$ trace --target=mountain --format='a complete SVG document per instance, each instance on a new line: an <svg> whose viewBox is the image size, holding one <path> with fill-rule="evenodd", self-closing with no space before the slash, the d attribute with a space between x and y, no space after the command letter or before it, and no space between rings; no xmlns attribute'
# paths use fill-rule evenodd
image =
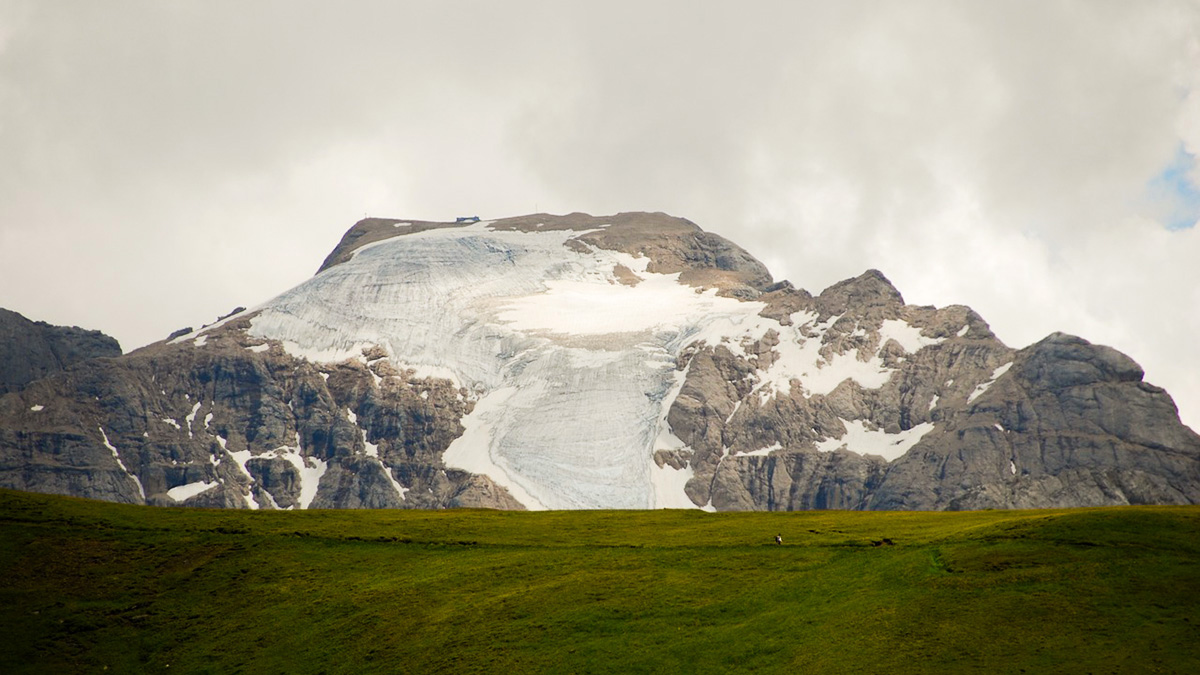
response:
<svg viewBox="0 0 1200 675"><path fill-rule="evenodd" d="M44 322L34 322L16 312L0 308L0 395L22 389L30 382L63 370L80 361L92 358L120 356L122 352L117 340L98 331L51 325Z"/></svg>
<svg viewBox="0 0 1200 675"><path fill-rule="evenodd" d="M884 275L874 269L813 295L772 279L765 267L737 245L681 219L661 214L627 213L609 217L533 215L487 222L447 223L367 219L350 228L313 278L267 302L117 358L85 361L0 398L0 487L93 497L120 502L249 508L697 508L716 510L874 509L968 509L1200 502L1200 437L1181 423L1169 394L1143 381L1141 367L1115 350L1059 333L1018 351L1003 345L972 309L909 306Z"/></svg>

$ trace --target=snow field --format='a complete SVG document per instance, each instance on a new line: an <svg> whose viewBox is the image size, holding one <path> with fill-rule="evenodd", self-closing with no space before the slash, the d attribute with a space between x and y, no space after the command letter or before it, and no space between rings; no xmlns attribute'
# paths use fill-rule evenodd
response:
<svg viewBox="0 0 1200 675"><path fill-rule="evenodd" d="M578 232L492 232L484 222L467 227L430 230L375 242L356 251L353 257L261 306L249 334L279 341L289 353L319 363L361 358L363 347L381 345L397 368L414 368L418 377L446 378L469 391L475 410L462 420L465 431L443 455L446 465L491 477L528 508L642 508L692 505L682 491L691 470L655 466L654 450L683 448L665 420L684 378L674 365L683 349L701 339L747 357L745 346L773 330L779 333L778 358L758 373L755 391L762 401L791 393L793 380L800 383L802 395L827 394L847 378L876 389L893 375L878 353L860 356L857 350L821 358L822 338L839 316L819 323L814 315L797 312L789 326L757 315L766 305L727 298L678 283L678 275L647 272L648 259L606 250L573 251L562 246ZM837 443L856 451L907 449L921 437L912 430L897 437L865 430ZM937 342L902 321L886 321L881 345L892 339L910 353ZM618 282L615 271L621 265L642 279L633 287Z"/></svg>
<svg viewBox="0 0 1200 675"><path fill-rule="evenodd" d="M168 497L177 502L182 502L192 497L218 486L220 483L215 481L211 482L200 481L172 488L167 491Z"/></svg>
<svg viewBox="0 0 1200 675"><path fill-rule="evenodd" d="M842 448L864 455L879 455L889 462L902 456L920 440L925 434L934 429L934 424L928 421L896 434L889 434L881 430L870 430L862 420L847 421L842 419L847 433L840 438L830 438L817 443L817 450L824 452L830 452Z"/></svg>

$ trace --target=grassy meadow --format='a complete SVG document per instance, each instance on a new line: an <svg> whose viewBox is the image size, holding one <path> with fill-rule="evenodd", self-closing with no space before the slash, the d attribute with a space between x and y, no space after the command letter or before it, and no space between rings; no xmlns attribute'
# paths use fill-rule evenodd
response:
<svg viewBox="0 0 1200 675"><path fill-rule="evenodd" d="M0 490L0 673L672 673L948 673L1200 673L1200 507L1140 507L1035 511L925 512L821 512L712 514L695 511L614 512L372 511L251 512L141 507Z"/></svg>

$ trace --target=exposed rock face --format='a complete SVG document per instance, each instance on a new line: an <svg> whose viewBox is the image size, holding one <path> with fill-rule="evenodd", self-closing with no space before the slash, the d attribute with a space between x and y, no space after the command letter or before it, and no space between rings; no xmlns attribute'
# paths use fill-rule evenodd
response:
<svg viewBox="0 0 1200 675"><path fill-rule="evenodd" d="M974 312L958 307L935 310L903 306L897 295L872 291L866 297L895 299L879 304L833 301L847 285L845 281L809 303L824 314L858 308L839 317L823 340L833 354L845 348L847 334L886 316L900 316L925 327L923 334L946 339L908 356L886 344L881 352L900 361L899 371L881 387L870 391L847 379L826 395L777 397L764 404L736 389L748 362L707 346L689 360L689 377L670 415L677 432L694 450L695 476L687 487L694 501L722 510L839 508L858 509L971 509L1200 502L1200 437L1178 421L1178 412L1166 391L1142 381L1142 370L1132 360L1112 349L1059 333L1016 353L1000 344ZM878 456L847 451L825 440L849 430L850 422L895 434L896 442L919 425L931 425L910 450L889 462ZM737 454L774 445L777 449L764 457ZM876 286L875 272L850 282ZM961 335L951 330L963 325L970 328Z"/></svg>
<svg viewBox="0 0 1200 675"><path fill-rule="evenodd" d="M1166 391L1142 381L1142 369L1130 359L1109 347L1093 345L1077 337L1057 333L1015 354L1012 368L974 402L951 417L915 451L895 462L870 505L874 508L1026 508L1071 505L1179 503L1200 503L1200 468L1197 436L1178 422L1178 412ZM930 476L941 478L935 488L930 490Z"/></svg>
<svg viewBox="0 0 1200 675"><path fill-rule="evenodd" d="M129 502L243 508L561 508L687 506L726 510L1002 508L1200 502L1200 437L1182 424L1167 392L1142 381L1142 369L1118 351L1058 333L1020 351L1004 346L972 309L909 306L884 275L874 269L813 295L772 279L761 264L735 244L670 215L630 213L608 217L531 215L476 225L367 219L349 230L312 281L262 306L121 357L84 361L0 398L0 486Z"/></svg>
<svg viewBox="0 0 1200 675"><path fill-rule="evenodd" d="M55 326L42 322L34 322L15 312L0 308L0 394L20 390L30 382L63 370L83 360L99 357L116 357L122 354L117 340L98 331L71 327Z"/></svg>
<svg viewBox="0 0 1200 675"><path fill-rule="evenodd" d="M245 508L440 508L463 505L499 508L521 507L486 477L441 469L440 454L462 431L460 420L471 406L449 383L395 371L375 353L337 364L313 364L287 355L280 347L246 338L244 319L175 344L159 343L114 360L96 360L36 382L18 394L0 398L0 486L60 494L79 495L119 502Z"/></svg>

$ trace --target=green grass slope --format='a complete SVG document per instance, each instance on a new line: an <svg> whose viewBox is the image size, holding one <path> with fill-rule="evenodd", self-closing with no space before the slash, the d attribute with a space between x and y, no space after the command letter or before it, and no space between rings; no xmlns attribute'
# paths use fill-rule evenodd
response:
<svg viewBox="0 0 1200 675"><path fill-rule="evenodd" d="M0 673L142 672L197 673L445 673L1007 672L1200 673L1200 507L1151 507L1010 512L910 513L823 512L719 514L685 511L606 512L372 511L254 512L148 508L0 490Z"/></svg>

